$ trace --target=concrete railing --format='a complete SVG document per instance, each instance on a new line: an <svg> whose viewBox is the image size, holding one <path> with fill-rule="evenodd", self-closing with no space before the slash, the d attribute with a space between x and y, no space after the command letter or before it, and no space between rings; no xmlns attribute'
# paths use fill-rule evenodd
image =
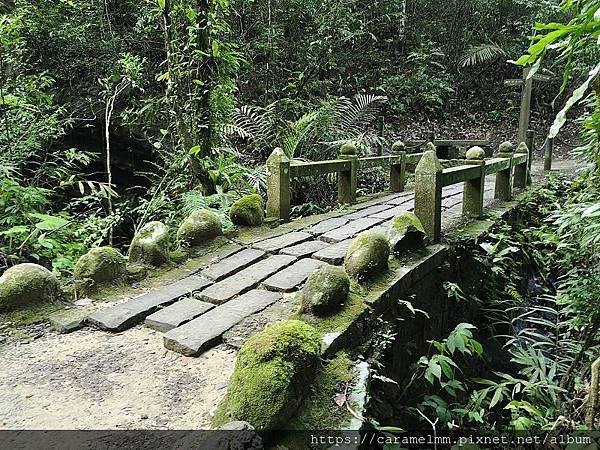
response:
<svg viewBox="0 0 600 450"><path fill-rule="evenodd" d="M481 217L483 211L485 184L485 177L492 174L496 174L494 198L506 201L511 200L513 187L518 188L525 188L528 182L529 152L525 143L521 143L514 154L512 144L504 143L500 147L498 152L492 158L485 160L483 151L469 151L463 165L444 169L437 158L434 145L428 143L429 149L424 154L416 168L415 175L415 213L422 223L425 230L433 242L439 242L441 234L442 191L444 187L464 182L463 195L463 216L476 218Z"/></svg>
<svg viewBox="0 0 600 450"><path fill-rule="evenodd" d="M514 154L512 144L503 143L492 159L484 160L484 150L475 147L467 152L467 160L441 160L437 157L435 144L429 143L425 146L425 152L408 154L403 143L397 143L393 146L391 155L360 158L354 153L340 154L339 159L314 162L290 161L281 149L275 149L267 160L267 219L285 222L290 220L290 184L292 179L298 177L309 177L335 173L338 177L338 201L343 204L352 204L356 202L358 170L379 167L390 167L390 192L403 192L408 166L415 166L415 212L433 242L439 241L441 232L442 188L453 184L464 183L463 202L463 215L470 217L480 217L483 210L483 199L485 187L485 176L496 173L495 198L502 200L511 200L513 187L521 188L527 186L529 175L529 151L525 143L521 143Z"/></svg>
<svg viewBox="0 0 600 450"><path fill-rule="evenodd" d="M338 174L338 201L342 204L352 204L356 202L358 182L358 169L379 168L389 167L390 173L390 182L389 191L394 192L403 192L405 183L407 166L417 166L423 153L407 154L403 146L398 144L393 146L391 155L360 158L355 154L340 154L339 159L313 162L291 161L280 148L275 149L267 160L267 219L285 222L290 220L290 184L292 179L298 177L309 177L328 174Z"/></svg>

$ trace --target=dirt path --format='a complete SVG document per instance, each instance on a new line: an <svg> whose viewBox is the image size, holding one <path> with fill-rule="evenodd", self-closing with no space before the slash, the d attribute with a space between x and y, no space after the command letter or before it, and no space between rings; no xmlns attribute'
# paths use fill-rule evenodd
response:
<svg viewBox="0 0 600 450"><path fill-rule="evenodd" d="M197 358L188 358L164 349L158 332L140 326L120 334L110 334L88 329L65 335L48 334L28 344L10 344L0 348L0 429L208 429L210 416L225 394L227 382L233 370L235 351L223 346L217 347Z"/></svg>

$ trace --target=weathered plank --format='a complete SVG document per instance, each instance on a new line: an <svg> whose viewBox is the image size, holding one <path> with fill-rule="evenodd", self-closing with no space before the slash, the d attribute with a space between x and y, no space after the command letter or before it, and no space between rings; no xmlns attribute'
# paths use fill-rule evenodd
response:
<svg viewBox="0 0 600 450"><path fill-rule="evenodd" d="M183 324L205 313L214 308L214 305L191 298L184 298L165 308L159 310L146 318L144 324L148 327L161 332L166 332Z"/></svg>
<svg viewBox="0 0 600 450"><path fill-rule="evenodd" d="M286 247L294 245L312 238L312 235L306 232L296 231L262 241L253 244L253 247L268 252L275 253Z"/></svg>
<svg viewBox="0 0 600 450"><path fill-rule="evenodd" d="M263 286L267 289L282 292L289 292L298 288L308 277L315 269L325 264L324 262L316 259L305 258L300 260L291 266L284 269L273 275L263 282Z"/></svg>
<svg viewBox="0 0 600 450"><path fill-rule="evenodd" d="M214 281L218 281L248 266L266 255L265 251L254 249L246 249L224 259L209 267L202 272L202 275Z"/></svg>

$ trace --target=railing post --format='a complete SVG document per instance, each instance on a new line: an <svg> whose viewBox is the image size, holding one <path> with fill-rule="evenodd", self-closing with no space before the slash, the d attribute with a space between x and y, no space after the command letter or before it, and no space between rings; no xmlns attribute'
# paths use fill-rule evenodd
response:
<svg viewBox="0 0 600 450"><path fill-rule="evenodd" d="M552 168L552 164L553 142L553 138L547 138L545 143L544 164L544 170L549 172Z"/></svg>
<svg viewBox="0 0 600 450"><path fill-rule="evenodd" d="M384 141L385 121L385 117L382 115L378 117L378 135L381 140L381 142L377 144L377 156L382 156L383 154Z"/></svg>
<svg viewBox="0 0 600 450"><path fill-rule="evenodd" d="M290 162L281 148L276 148L271 154L267 160L267 203L266 207L267 211L267 219L276 220L287 222L290 218Z"/></svg>
<svg viewBox="0 0 600 450"><path fill-rule="evenodd" d="M515 166L514 171L513 188L526 188L527 184L528 174L529 154L529 150L527 146L523 141L518 146L516 152L518 154L528 154L528 159L525 163L521 164Z"/></svg>
<svg viewBox="0 0 600 450"><path fill-rule="evenodd" d="M500 200L507 201L512 198L512 160L514 148L513 144L507 141L500 144L498 151L495 156L499 158L509 158L509 167L496 173L495 194L494 198Z"/></svg>
<svg viewBox="0 0 600 450"><path fill-rule="evenodd" d="M468 217L477 218L481 217L483 213L483 209L485 185L485 151L480 147L473 147L466 152L466 157L465 164L470 165L476 165L480 167L480 177L465 181L463 192L463 215Z"/></svg>
<svg viewBox="0 0 600 450"><path fill-rule="evenodd" d="M400 141L396 141L392 146L392 156L400 156L401 160L400 164L390 164L390 191L394 193L403 192L405 185L406 163L406 147L404 143Z"/></svg>
<svg viewBox="0 0 600 450"><path fill-rule="evenodd" d="M338 174L338 201L343 204L352 204L356 202L357 190L358 159L356 146L353 143L349 142L344 144L340 148L340 154L339 158L350 162L350 170L346 171L340 171Z"/></svg>
<svg viewBox="0 0 600 450"><path fill-rule="evenodd" d="M527 185L531 184L532 180L531 176L532 168L532 163L534 156L534 130L527 130L526 135L526 140L525 142L529 151L528 164L528 176Z"/></svg>
<svg viewBox="0 0 600 450"><path fill-rule="evenodd" d="M414 211L421 222L427 234L434 243L439 242L441 235L441 210L442 188L441 181L442 167L436 155L435 146L431 143L426 143L425 152L421 158L415 170L415 204Z"/></svg>

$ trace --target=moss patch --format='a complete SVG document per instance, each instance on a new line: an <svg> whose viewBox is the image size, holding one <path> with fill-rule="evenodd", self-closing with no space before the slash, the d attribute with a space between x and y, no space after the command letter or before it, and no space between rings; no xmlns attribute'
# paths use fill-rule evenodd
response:
<svg viewBox="0 0 600 450"><path fill-rule="evenodd" d="M100 285L112 282L123 278L126 272L126 259L119 251L111 247L106 246L102 247L93 248L79 259L74 268L74 277L87 289L96 288Z"/></svg>
<svg viewBox="0 0 600 450"><path fill-rule="evenodd" d="M247 421L257 429L271 429L280 427L285 424L301 403L317 367L321 350L321 336L312 326L297 320L285 320L269 326L249 339L239 351L234 372L230 381L228 392L228 412L233 419Z"/></svg>
<svg viewBox="0 0 600 450"><path fill-rule="evenodd" d="M344 267L349 275L358 279L366 279L371 278L387 270L390 251L389 244L386 237L383 233L368 231L359 234L352 242L347 252L344 262Z"/></svg>
<svg viewBox="0 0 600 450"><path fill-rule="evenodd" d="M318 315L325 315L340 308L345 302L348 295L350 284L350 280L343 268L330 265L323 265L311 273L300 295L302 304L303 311L312 311Z"/></svg>
<svg viewBox="0 0 600 450"><path fill-rule="evenodd" d="M259 194L253 194L251 195L245 196L239 199L231 205L229 212L230 217L232 222L237 225L250 226L258 226L263 223L264 215L264 204L262 198Z"/></svg>
<svg viewBox="0 0 600 450"><path fill-rule="evenodd" d="M26 263L14 266L5 271L0 278L0 311L8 311L25 308L38 303L46 303L58 300L61 296L60 286L56 277L47 269L37 264Z"/></svg>
<svg viewBox="0 0 600 450"><path fill-rule="evenodd" d="M192 247L203 244L208 241L223 234L221 221L215 213L205 209L193 211L189 216L180 226L177 233L177 238L184 247Z"/></svg>
<svg viewBox="0 0 600 450"><path fill-rule="evenodd" d="M159 266L169 261L169 232L167 227L161 222L156 221L147 223L132 240L129 250L129 262L132 264Z"/></svg>

